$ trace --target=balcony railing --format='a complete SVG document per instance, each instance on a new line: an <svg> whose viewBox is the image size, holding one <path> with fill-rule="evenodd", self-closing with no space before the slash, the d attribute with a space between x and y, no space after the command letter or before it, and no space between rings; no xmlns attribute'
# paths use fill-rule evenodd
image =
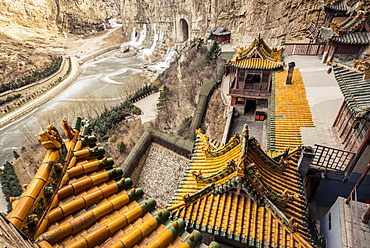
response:
<svg viewBox="0 0 370 248"><path fill-rule="evenodd" d="M269 97L271 94L272 93L266 90L258 90L258 88L256 89L231 89L229 90L229 94L233 95L246 96L252 96Z"/></svg>
<svg viewBox="0 0 370 248"><path fill-rule="evenodd" d="M284 49L284 54L285 56L292 55L318 55L323 54L325 46L325 44L323 43L285 43L283 44L285 51Z"/></svg>
<svg viewBox="0 0 370 248"><path fill-rule="evenodd" d="M350 164L351 160L355 154L355 153L347 151L329 147L324 146L315 144L316 148L315 152L315 156L311 163L311 169L317 169L321 171L329 171L334 172L340 174L344 174L347 170L348 165Z"/></svg>

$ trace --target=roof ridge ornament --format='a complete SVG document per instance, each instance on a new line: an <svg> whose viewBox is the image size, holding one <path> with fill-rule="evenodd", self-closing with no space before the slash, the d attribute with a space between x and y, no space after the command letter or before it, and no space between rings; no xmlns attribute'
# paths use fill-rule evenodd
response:
<svg viewBox="0 0 370 248"><path fill-rule="evenodd" d="M364 73L363 80L369 80L370 78L370 63L366 61L363 61L354 59L354 68L358 71Z"/></svg>
<svg viewBox="0 0 370 248"><path fill-rule="evenodd" d="M197 183L204 184L214 183L226 176L231 175L236 169L236 165L233 159L224 166L224 168L214 173L207 176L203 176L201 170L191 172Z"/></svg>
<svg viewBox="0 0 370 248"><path fill-rule="evenodd" d="M289 162L288 157L290 148L287 148L283 154L280 158L279 163L281 166L283 172L285 169L289 164Z"/></svg>

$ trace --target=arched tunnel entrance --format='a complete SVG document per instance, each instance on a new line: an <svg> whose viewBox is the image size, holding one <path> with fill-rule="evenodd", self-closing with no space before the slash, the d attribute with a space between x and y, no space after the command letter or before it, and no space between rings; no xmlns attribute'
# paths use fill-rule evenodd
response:
<svg viewBox="0 0 370 248"><path fill-rule="evenodd" d="M186 41L189 37L188 24L186 20L184 19L180 19L180 27L179 40L182 42Z"/></svg>

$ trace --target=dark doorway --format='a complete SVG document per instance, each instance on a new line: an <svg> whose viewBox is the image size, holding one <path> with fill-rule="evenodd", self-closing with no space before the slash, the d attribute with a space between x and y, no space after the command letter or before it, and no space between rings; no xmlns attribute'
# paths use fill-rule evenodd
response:
<svg viewBox="0 0 370 248"><path fill-rule="evenodd" d="M187 21L185 19L181 19L180 22L180 40L183 42L187 40L189 38L188 25Z"/></svg>
<svg viewBox="0 0 370 248"><path fill-rule="evenodd" d="M246 100L245 108L244 110L244 114L253 114L254 116L254 112L256 107L256 100Z"/></svg>

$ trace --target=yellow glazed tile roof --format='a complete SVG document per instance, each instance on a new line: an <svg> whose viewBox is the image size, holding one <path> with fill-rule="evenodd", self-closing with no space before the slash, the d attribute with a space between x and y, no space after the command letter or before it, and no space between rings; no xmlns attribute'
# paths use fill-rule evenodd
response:
<svg viewBox="0 0 370 248"><path fill-rule="evenodd" d="M95 146L96 137L92 136L85 136L89 129L89 121L76 118L71 127L64 119L63 123L66 139L65 141L54 126L49 126L47 131L40 133L41 142L48 151L35 176L19 200L13 202L13 211L6 217L16 228L42 248L59 247L167 247L195 247L199 245L202 236L197 230L189 234L184 232L185 222L181 220L169 220L170 213L167 209L155 210L156 203L154 199L142 199L143 191L139 188L133 188L131 178L122 178L122 169L113 167L113 160L104 156L104 149ZM217 243L213 242L210 246L220 247Z"/></svg>
<svg viewBox="0 0 370 248"><path fill-rule="evenodd" d="M287 151L274 159L270 158L260 147L254 137L249 138L247 126L245 125L242 136L235 134L225 146L221 146L198 131L193 155L182 181L167 209L171 211L174 218L182 218L189 227L239 242L250 247L313 247L307 223L306 203L301 180L297 170L297 162L300 152L299 148Z"/></svg>
<svg viewBox="0 0 370 248"><path fill-rule="evenodd" d="M227 65L228 65L241 69L262 69L271 70L283 67L285 63L281 62L276 62L269 60L258 58L249 58L251 59L247 59L235 61L230 61L232 60L227 61Z"/></svg>
<svg viewBox="0 0 370 248"><path fill-rule="evenodd" d="M240 47L238 46L234 48L236 52L233 59L227 61L226 64L227 65L241 69L260 69L271 70L280 68L284 66L284 64L281 59L282 51L281 49L275 49L277 48L270 49L266 44L262 38L258 37L253 42L248 48Z"/></svg>
<svg viewBox="0 0 370 248"><path fill-rule="evenodd" d="M305 89L301 75L297 68L293 71L292 85L285 85L287 75L287 71L275 72L274 76L273 97L270 102L270 107L273 111L270 121L268 145L268 150L274 152L282 152L288 148L293 148L302 145L300 127L314 127L312 116L306 95Z"/></svg>

